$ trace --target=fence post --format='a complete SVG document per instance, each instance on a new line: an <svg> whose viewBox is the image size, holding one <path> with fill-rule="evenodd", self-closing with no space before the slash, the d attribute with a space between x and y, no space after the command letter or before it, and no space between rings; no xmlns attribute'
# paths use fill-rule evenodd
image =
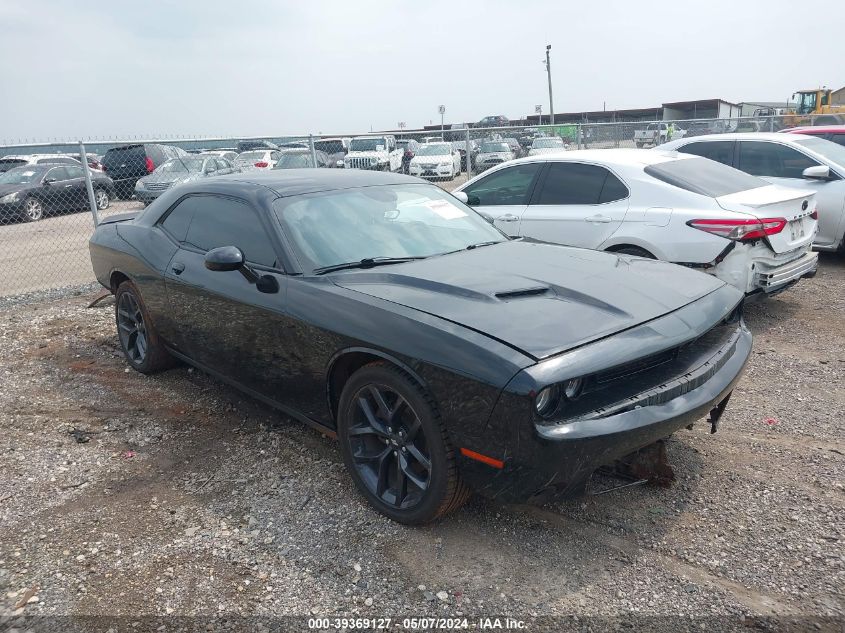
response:
<svg viewBox="0 0 845 633"><path fill-rule="evenodd" d="M309 133L309 144L312 161L313 167L318 167L316 156L315 146L314 143L313 134Z"/></svg>
<svg viewBox="0 0 845 633"><path fill-rule="evenodd" d="M769 119L769 132L774 132L774 115L771 115Z"/></svg>
<svg viewBox="0 0 845 633"><path fill-rule="evenodd" d="M469 123L465 123L466 128L465 143L466 169L467 181L472 178L472 162L470 140L470 130Z"/></svg>
<svg viewBox="0 0 845 633"><path fill-rule="evenodd" d="M84 173L89 204L95 229L96 229L99 223L98 210L96 201L94 196L94 192L90 169L87 160L87 156L83 142L79 141L80 157Z"/></svg>
<svg viewBox="0 0 845 633"><path fill-rule="evenodd" d="M582 128L581 123L578 123L576 128L577 148L578 150L582 149L582 135L583 131Z"/></svg>

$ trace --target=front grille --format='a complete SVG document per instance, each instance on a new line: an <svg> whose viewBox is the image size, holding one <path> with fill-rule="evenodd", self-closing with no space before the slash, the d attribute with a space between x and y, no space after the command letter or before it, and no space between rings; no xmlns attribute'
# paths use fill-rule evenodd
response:
<svg viewBox="0 0 845 633"><path fill-rule="evenodd" d="M424 169L435 169L437 166L437 164L428 163L426 164L421 164L421 167Z"/></svg>
<svg viewBox="0 0 845 633"><path fill-rule="evenodd" d="M372 167L371 159L367 158L353 158L348 159L349 165L350 168L365 169Z"/></svg>
<svg viewBox="0 0 845 633"><path fill-rule="evenodd" d="M169 188L173 184L169 182L153 182L151 183L146 183L146 188L150 191L163 191Z"/></svg>

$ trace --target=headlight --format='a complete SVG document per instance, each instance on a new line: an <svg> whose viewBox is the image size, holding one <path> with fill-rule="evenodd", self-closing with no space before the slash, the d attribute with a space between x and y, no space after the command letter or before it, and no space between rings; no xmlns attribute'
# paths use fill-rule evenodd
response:
<svg viewBox="0 0 845 633"><path fill-rule="evenodd" d="M144 182L143 184L142 180L138 180L135 185L135 189L143 189L144 187Z"/></svg>
<svg viewBox="0 0 845 633"><path fill-rule="evenodd" d="M8 194L0 198L0 203L11 203L17 201L19 197L19 192L13 192L15 193Z"/></svg>
<svg viewBox="0 0 845 633"><path fill-rule="evenodd" d="M560 398L560 392L557 384L543 389L535 396L535 409L540 416L545 418L551 416L557 409Z"/></svg>
<svg viewBox="0 0 845 633"><path fill-rule="evenodd" d="M376 164L378 161L378 159L374 157L369 159L371 164Z"/></svg>
<svg viewBox="0 0 845 633"><path fill-rule="evenodd" d="M580 396L583 385L583 379L579 377L568 380L565 384L564 389L564 395L567 400L576 400Z"/></svg>

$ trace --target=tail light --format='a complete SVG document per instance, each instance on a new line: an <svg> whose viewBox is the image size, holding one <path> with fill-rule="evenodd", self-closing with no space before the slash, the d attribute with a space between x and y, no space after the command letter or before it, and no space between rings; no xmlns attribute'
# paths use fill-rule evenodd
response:
<svg viewBox="0 0 845 633"><path fill-rule="evenodd" d="M731 219L699 219L687 221L687 225L700 230L736 241L749 241L780 233L785 227L788 221L784 218L765 218L761 219L735 220Z"/></svg>
<svg viewBox="0 0 845 633"><path fill-rule="evenodd" d="M264 161L262 161L254 163L254 166L260 168L265 168L269 166L269 163Z"/></svg>
<svg viewBox="0 0 845 633"><path fill-rule="evenodd" d="M150 157L146 157L145 160L145 164L147 172L147 173L151 173L154 171L155 167L154 163Z"/></svg>
<svg viewBox="0 0 845 633"><path fill-rule="evenodd" d="M818 210L816 209L814 209L810 216L813 220L818 220L819 215L818 214Z"/></svg>

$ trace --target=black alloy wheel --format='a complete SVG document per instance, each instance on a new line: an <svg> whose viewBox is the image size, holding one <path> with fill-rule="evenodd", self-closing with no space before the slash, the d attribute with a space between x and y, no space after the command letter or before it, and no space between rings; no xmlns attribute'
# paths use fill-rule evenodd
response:
<svg viewBox="0 0 845 633"><path fill-rule="evenodd" d="M356 372L344 387L339 409L339 435L345 463L359 489L375 508L387 516L402 523L417 524L428 522L462 504L468 496L468 491L459 479L452 450L449 446L439 417L429 397L407 374L387 363L373 363Z"/></svg>
<svg viewBox="0 0 845 633"><path fill-rule="evenodd" d="M115 313L119 342L126 358L134 369L142 373L151 373L173 365L173 359L166 350L156 333L140 295L133 283L129 281L123 281L115 293Z"/></svg>

